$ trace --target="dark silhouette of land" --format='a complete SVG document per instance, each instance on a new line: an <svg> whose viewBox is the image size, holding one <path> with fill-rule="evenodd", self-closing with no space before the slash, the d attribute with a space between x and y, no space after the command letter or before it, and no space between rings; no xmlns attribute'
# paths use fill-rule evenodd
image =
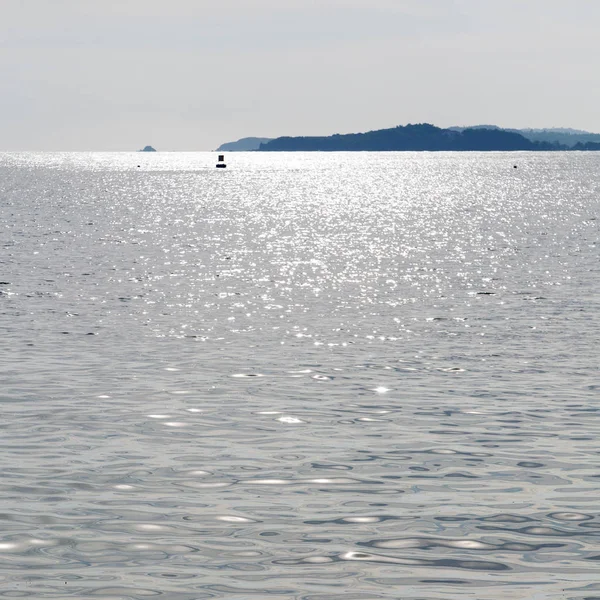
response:
<svg viewBox="0 0 600 600"><path fill-rule="evenodd" d="M225 143L218 147L216 151L251 151L258 150L261 143L265 143L271 141L272 138L246 137L247 138L242 138L234 142Z"/></svg>
<svg viewBox="0 0 600 600"><path fill-rule="evenodd" d="M416 124L360 133L326 136L298 137L282 137L261 143L258 149L262 151L553 151L576 150L600 150L600 135L597 142L586 140L581 140L569 145L555 141L528 138L519 130L506 130L491 126L479 126L468 128L456 128L444 129L428 124ZM557 130L562 135L578 135L595 136L586 132L573 134L566 133L565 130ZM529 130L538 133L546 130Z"/></svg>
<svg viewBox="0 0 600 600"><path fill-rule="evenodd" d="M600 151L600 143L593 142L589 142L583 143L579 142L569 149L576 151Z"/></svg>
<svg viewBox="0 0 600 600"><path fill-rule="evenodd" d="M140 152L156 152L156 150L151 146L146 146L141 150L138 151Z"/></svg>
<svg viewBox="0 0 600 600"><path fill-rule="evenodd" d="M453 127L449 129L461 131L465 129L501 129L521 134L526 138L532 141L547 142L553 144L558 144L573 148L579 144L595 143L600 144L600 134L568 128L547 128L539 129L527 128L523 129L503 128L493 125L479 125L467 127Z"/></svg>

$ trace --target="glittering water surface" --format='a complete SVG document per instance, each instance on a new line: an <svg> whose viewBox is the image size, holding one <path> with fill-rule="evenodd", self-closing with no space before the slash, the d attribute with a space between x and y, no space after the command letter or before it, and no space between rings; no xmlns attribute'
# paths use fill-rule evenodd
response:
<svg viewBox="0 0 600 600"><path fill-rule="evenodd" d="M214 169L215 154L0 154L0 341L2 374L0 435L0 597L193 600L210 598L343 600L408 599L600 598L600 406L598 369L600 331L599 254L600 157L596 153L500 154L229 154L227 171Z"/></svg>

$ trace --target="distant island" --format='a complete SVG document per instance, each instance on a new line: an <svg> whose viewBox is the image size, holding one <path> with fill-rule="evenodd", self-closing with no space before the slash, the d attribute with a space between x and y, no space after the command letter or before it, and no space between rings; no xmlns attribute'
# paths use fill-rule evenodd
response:
<svg viewBox="0 0 600 600"><path fill-rule="evenodd" d="M146 146L141 150L138 151L141 152L156 152L155 148L154 148L151 146Z"/></svg>
<svg viewBox="0 0 600 600"><path fill-rule="evenodd" d="M297 137L281 137L260 143L258 151L563 151L567 150L600 151L600 135L570 130L515 130L503 129L493 126L456 127L445 129L429 124L411 124L392 128L359 133L325 136ZM574 139L564 136L573 136Z"/></svg>
<svg viewBox="0 0 600 600"><path fill-rule="evenodd" d="M258 150L261 144L269 142L273 138L245 137L247 138L242 138L234 142L225 143L218 147L216 151L251 151Z"/></svg>

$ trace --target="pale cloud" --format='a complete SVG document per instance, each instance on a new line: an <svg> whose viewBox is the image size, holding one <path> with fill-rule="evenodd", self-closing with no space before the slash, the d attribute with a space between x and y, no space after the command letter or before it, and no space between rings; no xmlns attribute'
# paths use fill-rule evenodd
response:
<svg viewBox="0 0 600 600"><path fill-rule="evenodd" d="M322 134L371 129L424 120L441 125L492 122L507 126L574 126L600 131L600 88L595 75L600 52L597 30L600 23L600 3L595 0L365 0L229 0L225 2L197 0L0 0L0 147L6 149L132 149L151 143L160 149L209 150L224 141L247 135Z"/></svg>

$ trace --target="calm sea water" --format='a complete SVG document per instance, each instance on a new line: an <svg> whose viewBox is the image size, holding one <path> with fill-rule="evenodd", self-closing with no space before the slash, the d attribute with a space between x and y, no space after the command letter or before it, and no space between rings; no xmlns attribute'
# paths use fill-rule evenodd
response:
<svg viewBox="0 0 600 600"><path fill-rule="evenodd" d="M600 156L594 153L504 154L229 154L227 170L216 170L213 154L0 154L0 597L193 600L213 598L327 600L423 599L600 599L600 322L599 263Z"/></svg>

